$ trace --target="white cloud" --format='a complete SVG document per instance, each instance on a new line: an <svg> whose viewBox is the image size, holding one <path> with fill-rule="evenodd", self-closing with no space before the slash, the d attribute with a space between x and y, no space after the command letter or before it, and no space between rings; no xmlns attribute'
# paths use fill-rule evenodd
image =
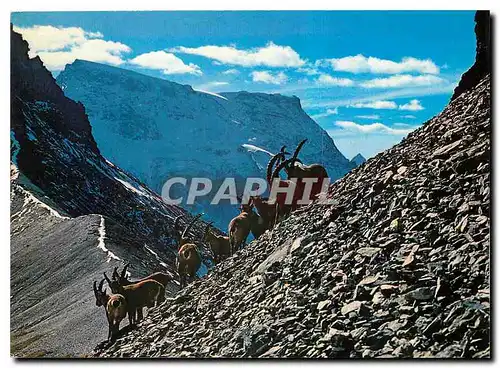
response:
<svg viewBox="0 0 500 368"><path fill-rule="evenodd" d="M399 105L399 110L417 111L424 110L424 107L421 105L419 100L415 99L414 99L409 102L409 103L401 105Z"/></svg>
<svg viewBox="0 0 500 368"><path fill-rule="evenodd" d="M286 83L286 82L288 78L284 72L280 72L275 74L273 74L267 71L253 71L251 74L253 82L260 82L268 84L276 84L278 85Z"/></svg>
<svg viewBox="0 0 500 368"><path fill-rule="evenodd" d="M380 118L380 116L378 115L358 115L354 117L362 119L376 120L379 120Z"/></svg>
<svg viewBox="0 0 500 368"><path fill-rule="evenodd" d="M238 49L233 46L220 46L210 45L193 48L185 47L181 46L170 49L169 52L183 53L203 56L217 61L224 64L238 65L248 67L257 66L280 67L299 67L305 64L298 53L289 46L281 46L270 42L264 47L245 50Z"/></svg>
<svg viewBox="0 0 500 368"><path fill-rule="evenodd" d="M337 78L327 74L322 74L317 78L316 83L318 84L325 85L338 86L347 87L354 86L354 82L350 79L346 78Z"/></svg>
<svg viewBox="0 0 500 368"><path fill-rule="evenodd" d="M404 135L409 133L417 127L413 127L405 129L395 129L381 123L374 123L365 125L356 123L351 121L336 121L335 124L336 126L348 131L355 133L370 134L381 134L400 135Z"/></svg>
<svg viewBox="0 0 500 368"><path fill-rule="evenodd" d="M361 54L354 56L349 56L341 58L335 58L316 61L317 65L330 65L334 70L355 73L393 74L413 72L428 74L439 74L439 67L430 59L423 60L412 57L405 57L399 62L385 59L381 59L374 57L366 57Z"/></svg>
<svg viewBox="0 0 500 368"><path fill-rule="evenodd" d="M39 56L47 68L52 71L59 71L64 69L65 65L79 59L116 65L120 65L124 63L123 54L131 52L131 48L121 42L108 41L101 39L104 36L99 32L89 32L77 27L64 27L42 26L36 25L28 28L18 27L14 26L14 31L21 33L24 39L27 40L30 48L30 57Z"/></svg>
<svg viewBox="0 0 500 368"><path fill-rule="evenodd" d="M171 74L187 74L202 75L202 71L198 65L191 63L187 65L179 58L173 54L162 51L154 51L142 54L128 61L132 64L140 66L144 68L162 70L164 74L168 75Z"/></svg>
<svg viewBox="0 0 500 368"><path fill-rule="evenodd" d="M360 85L365 88L395 88L408 87L425 86L429 86L443 83L445 81L441 78L433 75L422 75L416 76L408 75L402 74L404 75L397 75L386 78L377 78L363 82Z"/></svg>
<svg viewBox="0 0 500 368"><path fill-rule="evenodd" d="M309 67L305 67L297 69L297 72L307 74L305 75L312 76L321 74L321 72L315 68Z"/></svg>
<svg viewBox="0 0 500 368"><path fill-rule="evenodd" d="M339 113L338 111L338 107L337 107L333 109L327 109L326 112L310 116L312 117L310 118L317 119L318 119L333 115L337 115Z"/></svg>
<svg viewBox="0 0 500 368"><path fill-rule="evenodd" d="M236 69L229 69L227 70L222 72L221 74L226 75L238 75L241 73Z"/></svg>
<svg viewBox="0 0 500 368"><path fill-rule="evenodd" d="M401 117L401 118L410 119L416 119L416 116L412 115L404 115L402 116Z"/></svg>
<svg viewBox="0 0 500 368"><path fill-rule="evenodd" d="M359 108L383 109L397 109L397 105L394 101L384 100L376 100L378 101L365 102L353 103L355 104L348 105L348 107Z"/></svg>

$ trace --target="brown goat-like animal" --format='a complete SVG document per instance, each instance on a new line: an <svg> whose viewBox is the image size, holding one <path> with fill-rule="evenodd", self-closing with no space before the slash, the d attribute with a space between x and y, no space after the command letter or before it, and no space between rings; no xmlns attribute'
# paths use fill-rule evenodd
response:
<svg viewBox="0 0 500 368"><path fill-rule="evenodd" d="M112 276L112 280L116 280L123 286L147 280L152 280L156 281L160 283L166 287L168 282L172 281L171 276L165 273L161 272L156 272L150 275L138 280L133 281L129 280L126 275L127 269L131 264L127 263L122 270L119 275L117 271L118 267L114 268Z"/></svg>
<svg viewBox="0 0 500 368"><path fill-rule="evenodd" d="M127 305L125 297L120 294L115 294L107 295L106 290L102 290L104 279L100 283L98 289L96 285L96 281L94 281L93 286L94 293L96 300L96 306L104 306L108 323L108 336L107 338L108 342L112 342L116 337L119 331L120 322L127 316Z"/></svg>
<svg viewBox="0 0 500 368"><path fill-rule="evenodd" d="M179 275L181 288L186 285L188 276L194 278L202 262L202 258L197 245L195 244L187 237L190 229L193 225L203 214L203 213L196 216L185 228L183 232L179 237L179 247L177 261L177 268Z"/></svg>
<svg viewBox="0 0 500 368"><path fill-rule="evenodd" d="M228 226L229 241L230 245L231 255L239 249L240 249L245 242L251 230L253 216L256 215L253 209L253 205L249 204L242 204L240 207L240 214L231 220Z"/></svg>
<svg viewBox="0 0 500 368"><path fill-rule="evenodd" d="M300 179L311 178L319 179L314 183L312 184L312 188L309 197L310 200L314 200L321 191L323 187L324 180L328 178L328 174L326 170L322 165L318 164L305 165L298 159L298 155L304 144L306 143L307 139L300 142L291 158L283 161L276 165L275 171L279 172L280 170L285 169L288 179L294 178L298 179L298 183L303 187L305 183Z"/></svg>
<svg viewBox="0 0 500 368"><path fill-rule="evenodd" d="M142 309L144 307L154 307L155 305L160 305L165 299L165 287L159 282L152 280L146 280L127 285L122 285L116 280L110 280L104 272L104 276L110 287L114 294L115 293L122 294L125 298L127 302L127 308L129 323L132 326L143 318Z"/></svg>
<svg viewBox="0 0 500 368"><path fill-rule="evenodd" d="M215 261L218 262L222 259L228 257L231 253L229 238L228 236L219 235L215 234L210 230L210 226L211 226L213 222L207 224L204 235L203 242L208 244L215 258Z"/></svg>

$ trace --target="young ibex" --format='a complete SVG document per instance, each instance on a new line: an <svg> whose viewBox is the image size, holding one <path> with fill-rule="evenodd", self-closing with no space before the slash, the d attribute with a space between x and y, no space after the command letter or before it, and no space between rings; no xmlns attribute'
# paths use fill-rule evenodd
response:
<svg viewBox="0 0 500 368"><path fill-rule="evenodd" d="M177 268L180 279L180 285L182 289L186 285L188 276L194 278L198 269L201 266L202 260L198 247L195 243L188 238L189 231L193 225L204 213L196 215L193 220L187 225L182 233L178 238L179 247L177 261Z"/></svg>
<svg viewBox="0 0 500 368"><path fill-rule="evenodd" d="M107 295L106 290L102 290L104 279L99 283L99 287L96 286L96 281L94 281L93 286L94 293L96 300L96 306L103 306L105 309L106 315L108 322L108 336L107 338L108 342L112 342L118 335L120 322L127 316L127 305L125 297L120 294L115 294Z"/></svg>
<svg viewBox="0 0 500 368"><path fill-rule="evenodd" d="M224 258L227 258L231 253L229 238L228 236L219 235L215 234L210 230L210 226L211 226L213 222L207 223L204 235L203 242L208 244L215 258L215 261L218 262Z"/></svg>
<svg viewBox="0 0 500 368"><path fill-rule="evenodd" d="M131 264L127 263L122 270L120 275L117 271L118 267L115 267L113 271L112 278L113 281L118 281L120 285L124 286L143 281L148 280L152 280L156 281L160 283L165 287L167 286L168 282L172 281L171 276L165 273L161 272L156 272L148 276L138 280L133 281L129 280L126 275L127 269Z"/></svg>
<svg viewBox="0 0 500 368"><path fill-rule="evenodd" d="M143 318L142 308L146 307L150 308L161 304L165 299L165 287L160 283L153 280L145 280L135 283L127 285L121 285L118 280L110 280L104 272L104 276L113 293L120 294L124 296L127 302L127 308L129 323L132 326Z"/></svg>

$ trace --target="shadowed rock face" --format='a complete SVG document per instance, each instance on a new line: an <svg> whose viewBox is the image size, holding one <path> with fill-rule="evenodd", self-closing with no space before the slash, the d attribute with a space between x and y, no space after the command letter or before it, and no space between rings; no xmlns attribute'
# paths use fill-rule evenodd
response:
<svg viewBox="0 0 500 368"><path fill-rule="evenodd" d="M463 74L461 79L453 94L451 100L453 100L465 91L469 90L478 84L480 80L484 78L487 74L491 73L491 35L490 31L491 27L491 19L489 11L477 11L475 15L476 53L476 57L474 65L469 70Z"/></svg>
<svg viewBox="0 0 500 368"><path fill-rule="evenodd" d="M101 281L103 271L111 273L114 267L130 261L132 278L139 278L156 271L168 272L176 279L174 272L175 252L173 224L174 217L182 214L187 215L181 226L192 217L179 207L164 205L160 197L134 177L103 158L98 150L83 106L66 97L38 58L28 59L28 45L19 34L11 31L11 287L11 354L15 356L76 356L90 352L94 346L107 337L107 323L104 311L96 307L92 289L93 280ZM193 239L200 239L205 226L200 222L193 229ZM166 287L171 293L179 288L174 282Z"/></svg>
<svg viewBox="0 0 500 368"><path fill-rule="evenodd" d="M329 191L334 204L315 204L294 214L209 273L207 278L192 284L147 317L137 330L120 339L109 349L95 352L100 357L256 357L347 358L485 358L490 356L490 136L491 132L490 79L489 75L472 89L464 92L447 106L444 111L410 134L401 143L369 160L333 184Z"/></svg>

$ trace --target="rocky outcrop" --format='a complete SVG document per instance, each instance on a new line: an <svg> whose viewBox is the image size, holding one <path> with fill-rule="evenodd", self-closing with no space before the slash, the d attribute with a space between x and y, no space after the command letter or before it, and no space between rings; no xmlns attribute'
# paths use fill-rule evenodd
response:
<svg viewBox="0 0 500 368"><path fill-rule="evenodd" d="M491 20L490 11L477 11L475 15L476 53L475 64L467 71L463 74L461 79L452 96L451 100L453 100L465 91L472 89L487 75L491 73Z"/></svg>
<svg viewBox="0 0 500 368"><path fill-rule="evenodd" d="M486 76L474 89L464 92L447 106L444 111L410 134L401 143L369 160L332 185L329 202L317 203L300 210L213 270L205 279L192 284L152 312L139 327L106 350L95 352L98 357L241 357L364 358L486 358L490 356L490 137L491 132L490 77Z"/></svg>

